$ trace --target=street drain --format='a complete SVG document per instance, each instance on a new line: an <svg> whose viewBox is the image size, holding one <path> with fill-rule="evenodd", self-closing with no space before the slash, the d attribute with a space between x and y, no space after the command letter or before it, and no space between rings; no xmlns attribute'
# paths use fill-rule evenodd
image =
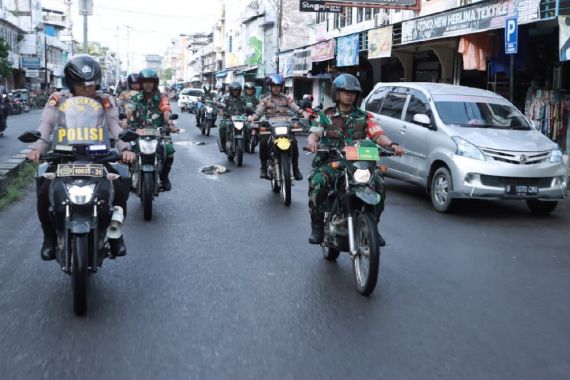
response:
<svg viewBox="0 0 570 380"><path fill-rule="evenodd" d="M175 141L174 144L179 145L185 146L194 145L201 146L209 144L207 142L199 141L194 141L190 140L192 141Z"/></svg>
<svg viewBox="0 0 570 380"><path fill-rule="evenodd" d="M210 165L212 166L207 166L200 169L200 172L205 175L215 175L224 174L229 172L231 171L224 166L222 165Z"/></svg>

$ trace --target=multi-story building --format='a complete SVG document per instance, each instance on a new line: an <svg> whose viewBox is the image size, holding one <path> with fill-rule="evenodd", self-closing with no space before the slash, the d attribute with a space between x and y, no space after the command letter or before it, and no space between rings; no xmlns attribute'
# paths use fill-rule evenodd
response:
<svg viewBox="0 0 570 380"><path fill-rule="evenodd" d="M155 70L160 76L162 65L162 56L155 54L148 54L144 56L146 67Z"/></svg>
<svg viewBox="0 0 570 380"><path fill-rule="evenodd" d="M42 66L44 70L40 78L43 78L43 87L48 86L63 87L63 68L70 55L70 45L61 41L62 32L70 27L68 22L64 5L51 2L49 7L45 6L42 7L42 21L41 25L42 39L40 45L43 51L42 62Z"/></svg>
<svg viewBox="0 0 570 380"><path fill-rule="evenodd" d="M195 33L188 36L188 43L187 47L188 61L187 67L188 67L187 75L185 78L185 82L189 82L193 86L199 86L204 83L213 84L212 77L212 68L215 63L216 52L214 51L213 44L213 33Z"/></svg>

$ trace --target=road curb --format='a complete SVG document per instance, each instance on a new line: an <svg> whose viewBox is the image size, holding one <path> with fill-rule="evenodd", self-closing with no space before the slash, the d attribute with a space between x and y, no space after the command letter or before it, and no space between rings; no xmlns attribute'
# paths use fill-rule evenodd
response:
<svg viewBox="0 0 570 380"><path fill-rule="evenodd" d="M22 168L26 161L26 155L30 150L30 148L27 148L12 156L10 159L0 162L0 194L5 191L9 179L13 178Z"/></svg>

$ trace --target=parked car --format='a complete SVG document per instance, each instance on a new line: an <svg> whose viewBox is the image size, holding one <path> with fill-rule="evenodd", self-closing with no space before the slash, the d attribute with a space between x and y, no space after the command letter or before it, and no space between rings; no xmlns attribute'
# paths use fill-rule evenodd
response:
<svg viewBox="0 0 570 380"><path fill-rule="evenodd" d="M177 103L181 110L182 113L186 111L190 113L194 111L197 103L204 92L201 88L185 88L180 92L179 97Z"/></svg>
<svg viewBox="0 0 570 380"><path fill-rule="evenodd" d="M460 86L432 83L379 83L363 101L361 107L375 116L389 138L406 148L407 154L402 158L384 158L388 166L388 176L426 187L436 211L449 212L458 199L483 199L524 200L533 214L548 214L556 208L558 202L566 198L567 170L562 160L563 154L557 145L534 128L533 124L506 99L490 91Z"/></svg>

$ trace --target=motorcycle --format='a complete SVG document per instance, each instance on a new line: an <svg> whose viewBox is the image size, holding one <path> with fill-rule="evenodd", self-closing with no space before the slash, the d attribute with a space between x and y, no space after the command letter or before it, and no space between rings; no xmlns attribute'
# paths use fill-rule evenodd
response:
<svg viewBox="0 0 570 380"><path fill-rule="evenodd" d="M79 103L82 99L94 100L75 96L64 103L65 111L61 111L65 120L65 128L60 127L55 136L65 134L70 137L73 133L75 143L68 137L67 142L58 142L51 151L42 157L43 162L38 167L36 177L37 185L41 186L43 181L50 180L49 194L50 204L50 214L57 232L56 260L61 269L72 278L73 308L76 315L84 315L87 310L88 276L99 271L105 258L110 257L110 248L108 239L116 239L122 237L123 208L113 205L114 194L113 181L121 181L121 185L128 186L128 166L118 163L120 156L116 151L109 149L107 144L91 144L88 138L83 138L86 131L94 136L103 135L104 112L101 107L89 107ZM39 131L28 131L19 136L19 140L25 143L31 143L42 139ZM132 131L121 132L120 139L127 142L138 137ZM84 107L81 112L78 107Z"/></svg>
<svg viewBox="0 0 570 380"><path fill-rule="evenodd" d="M203 102L197 112L197 127L200 128L202 135L209 136L211 129L216 127L215 124L217 118L218 110L210 100L205 105Z"/></svg>
<svg viewBox="0 0 570 380"><path fill-rule="evenodd" d="M258 123L247 123L245 133L245 152L250 153L255 153L255 148L259 143L259 127ZM254 112L252 103L247 103L246 108L246 114L249 115L253 114Z"/></svg>
<svg viewBox="0 0 570 380"><path fill-rule="evenodd" d="M292 164L292 146L295 142L293 134L303 130L299 123L299 119L285 116L274 117L264 120L262 123L269 127L260 128L260 135L270 135L268 143L270 153L270 157L267 164L269 177L271 184L271 188L274 193L281 193L282 200L285 206L290 206L291 202L291 189L294 183Z"/></svg>
<svg viewBox="0 0 570 380"><path fill-rule="evenodd" d="M231 116L231 126L228 124L226 144L226 153L228 160L235 162L238 167L241 167L243 163L243 155L245 148L245 135L247 128L247 117L243 114L238 116ZM221 152L222 148L222 144L220 136L218 136L218 145Z"/></svg>
<svg viewBox="0 0 570 380"><path fill-rule="evenodd" d="M378 224L384 201L382 195L376 192L374 185L378 175L382 176L382 171L378 170L377 163L381 157L394 156L394 151L386 149L379 150L378 146L365 146L358 144L354 146L348 146L343 149L319 147L317 153L321 158L322 162L328 162L331 167L342 172L328 196L324 222L324 238L321 246L324 258L329 261L336 261L341 252L348 252L352 259L357 291L365 296L369 295L374 291L378 277L380 261L380 250Z"/></svg>
<svg viewBox="0 0 570 380"><path fill-rule="evenodd" d="M7 127L8 106L7 101L7 96L4 94L2 94L2 99L0 102L0 136L2 136Z"/></svg>
<svg viewBox="0 0 570 380"><path fill-rule="evenodd" d="M145 221L151 221L153 212L153 198L158 196L161 189L159 175L167 158L166 145L167 131L163 128L143 128L136 129L138 139L134 144L138 153L136 162L132 166L132 189L140 198L143 208L143 217ZM170 120L176 120L179 116L173 113Z"/></svg>

